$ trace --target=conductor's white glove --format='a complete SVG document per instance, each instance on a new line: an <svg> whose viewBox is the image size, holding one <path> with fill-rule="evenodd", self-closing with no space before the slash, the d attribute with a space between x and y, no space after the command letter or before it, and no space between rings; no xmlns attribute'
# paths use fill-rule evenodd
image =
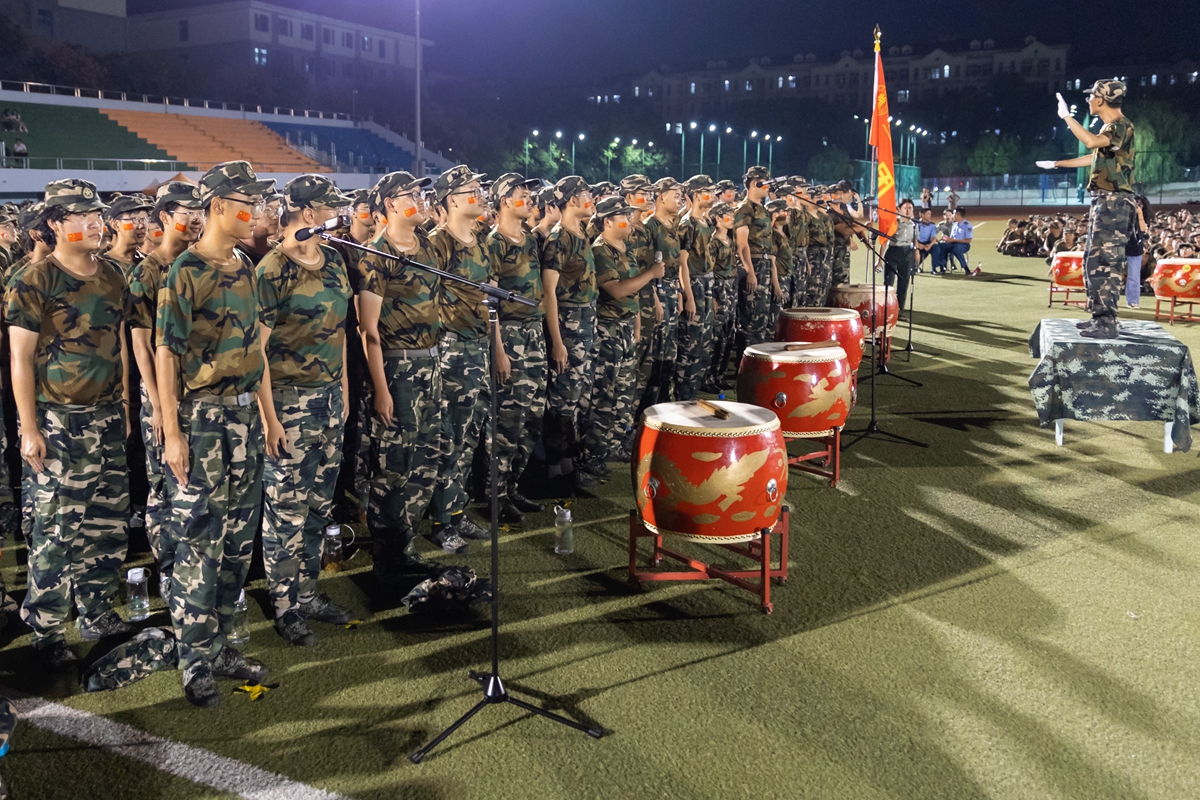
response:
<svg viewBox="0 0 1200 800"><path fill-rule="evenodd" d="M1042 169L1046 169L1047 170L1056 168L1056 162L1051 160L1042 160L1036 162L1036 166Z"/></svg>
<svg viewBox="0 0 1200 800"><path fill-rule="evenodd" d="M1060 118L1065 119L1072 116L1068 105L1060 93L1056 93L1058 104L1058 108L1057 113Z"/></svg>

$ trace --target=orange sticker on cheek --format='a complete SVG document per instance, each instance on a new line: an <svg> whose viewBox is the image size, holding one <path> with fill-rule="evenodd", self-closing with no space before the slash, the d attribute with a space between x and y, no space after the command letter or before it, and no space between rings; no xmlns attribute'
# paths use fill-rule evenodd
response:
<svg viewBox="0 0 1200 800"><path fill-rule="evenodd" d="M251 213L244 210L240 210L236 215L237 219L245 223L251 222L252 217Z"/></svg>
<svg viewBox="0 0 1200 800"><path fill-rule="evenodd" d="M163 236L163 232L161 230L157 230L153 232L154 239L155 238L160 238Z"/></svg>
<svg viewBox="0 0 1200 800"><path fill-rule="evenodd" d="M404 210L405 217L411 217L417 213L417 209L413 207Z"/></svg>
<svg viewBox="0 0 1200 800"><path fill-rule="evenodd" d="M525 201L523 200L515 200L514 203L514 207L519 208L524 207L525 205Z"/></svg>
<svg viewBox="0 0 1200 800"><path fill-rule="evenodd" d="M624 229L628 227L628 223L623 221L622 222L618 222L618 228Z"/></svg>
<svg viewBox="0 0 1200 800"><path fill-rule="evenodd" d="M175 229L179 232L186 232L188 229L188 225L181 223L175 223Z"/></svg>
<svg viewBox="0 0 1200 800"><path fill-rule="evenodd" d="M78 242L83 240L83 233L79 232L73 233L68 232L67 237L68 242Z"/></svg>
<svg viewBox="0 0 1200 800"><path fill-rule="evenodd" d="M645 202L646 202L644 198L637 198L636 201L639 204L645 204Z"/></svg>
<svg viewBox="0 0 1200 800"><path fill-rule="evenodd" d="M468 204L475 204L477 203L477 199L473 196L472 196L467 199Z"/></svg>
<svg viewBox="0 0 1200 800"><path fill-rule="evenodd" d="M358 215L360 220L366 221L370 220L370 212L363 212Z"/></svg>
<svg viewBox="0 0 1200 800"><path fill-rule="evenodd" d="M128 231L132 231L136 225L127 222L122 225L123 230Z"/></svg>

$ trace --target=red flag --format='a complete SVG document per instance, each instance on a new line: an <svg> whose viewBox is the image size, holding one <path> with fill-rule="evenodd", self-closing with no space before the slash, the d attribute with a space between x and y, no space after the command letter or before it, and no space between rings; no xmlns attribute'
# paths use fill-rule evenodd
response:
<svg viewBox="0 0 1200 800"><path fill-rule="evenodd" d="M876 56L875 63L874 103L869 142L876 150L877 172L877 201L879 208L879 229L890 235L894 234L897 228L897 204L893 149L890 120L884 73L881 57L879 34L876 28L875 52Z"/></svg>

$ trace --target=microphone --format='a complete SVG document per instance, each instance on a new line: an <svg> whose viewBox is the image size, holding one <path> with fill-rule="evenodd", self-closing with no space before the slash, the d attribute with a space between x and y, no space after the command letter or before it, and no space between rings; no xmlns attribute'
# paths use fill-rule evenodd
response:
<svg viewBox="0 0 1200 800"><path fill-rule="evenodd" d="M322 225L301 229L296 232L294 236L297 242L302 242L322 233L327 233L345 225L349 225L349 220L340 216L335 216Z"/></svg>
<svg viewBox="0 0 1200 800"><path fill-rule="evenodd" d="M664 259L662 251L655 251L655 263L657 264L663 262ZM661 292L663 289L663 283L661 277L656 280L656 286L657 290Z"/></svg>

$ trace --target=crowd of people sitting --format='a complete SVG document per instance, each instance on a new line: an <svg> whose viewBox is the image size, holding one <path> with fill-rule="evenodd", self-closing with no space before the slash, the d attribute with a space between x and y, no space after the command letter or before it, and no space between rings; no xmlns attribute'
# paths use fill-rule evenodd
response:
<svg viewBox="0 0 1200 800"><path fill-rule="evenodd" d="M20 113L12 109L6 108L0 114L0 126L5 131L28 132L28 128L26 124L22 119Z"/></svg>

